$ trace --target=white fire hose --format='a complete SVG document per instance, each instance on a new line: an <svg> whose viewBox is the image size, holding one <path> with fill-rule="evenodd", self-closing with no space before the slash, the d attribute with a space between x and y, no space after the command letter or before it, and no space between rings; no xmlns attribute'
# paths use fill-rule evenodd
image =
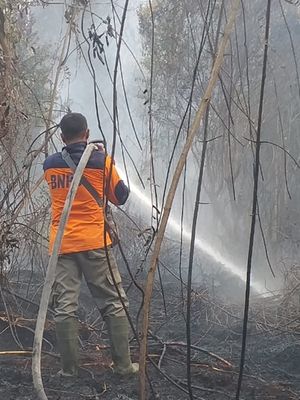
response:
<svg viewBox="0 0 300 400"><path fill-rule="evenodd" d="M98 148L93 144L88 144L80 160L69 189L61 216L57 233L54 243L53 250L49 260L43 289L37 318L33 347L32 366L33 383L39 400L48 400L47 396L44 390L41 372L41 353L44 328L51 291L55 278L56 267L59 253L61 246L64 232L75 196L77 191L85 168L93 150Z"/></svg>

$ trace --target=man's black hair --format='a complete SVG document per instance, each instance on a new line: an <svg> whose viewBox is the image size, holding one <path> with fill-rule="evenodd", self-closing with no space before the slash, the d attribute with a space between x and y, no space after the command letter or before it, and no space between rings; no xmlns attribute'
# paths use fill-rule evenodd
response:
<svg viewBox="0 0 300 400"><path fill-rule="evenodd" d="M86 118L81 114L79 113L72 113L74 112L64 115L64 116L61 120L59 125L61 129L62 133L67 140L70 140L75 139L80 136L83 132L87 130L87 126L88 127Z"/></svg>

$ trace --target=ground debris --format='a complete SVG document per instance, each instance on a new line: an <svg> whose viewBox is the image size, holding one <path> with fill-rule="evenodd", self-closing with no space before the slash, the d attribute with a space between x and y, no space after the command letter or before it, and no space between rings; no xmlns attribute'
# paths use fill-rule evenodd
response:
<svg viewBox="0 0 300 400"><path fill-rule="evenodd" d="M216 400L234 399L237 381L240 350L240 308L220 306L206 295L194 296L192 307L194 317L192 335L192 382L195 399ZM49 344L45 343L45 351L42 358L42 369L44 386L49 400L138 400L138 377L128 379L115 376L110 367L111 361L106 331L99 325L81 332L81 367L79 377L75 381L67 382L58 378L57 373L60 368L53 331L53 325L51 321L46 325L45 336L54 348L48 349ZM266 325L264 318L260 324L252 323L248 339L247 360L242 393L243 400L298 400L300 396L299 364L300 348L297 337L288 332L279 332L270 328L270 317ZM153 388L153 394L149 388L149 399L158 398L162 400L187 400L186 349L185 327L179 302L168 303L168 320L162 312L159 297L154 297L152 312L152 324L148 342L149 357L148 372ZM1 371L0 384L0 399L11 400L36 400L31 375L31 357L23 355L11 333L6 316L3 312L0 316L0 367ZM11 319L16 338L25 345L23 349L31 351L33 335L33 315L19 317L15 313ZM132 340L131 347L133 362L138 360L138 344ZM174 286L171 285L165 289L166 296L175 291ZM264 309L272 316L271 309ZM261 329L263 323L267 329ZM276 321L271 321L274 327Z"/></svg>

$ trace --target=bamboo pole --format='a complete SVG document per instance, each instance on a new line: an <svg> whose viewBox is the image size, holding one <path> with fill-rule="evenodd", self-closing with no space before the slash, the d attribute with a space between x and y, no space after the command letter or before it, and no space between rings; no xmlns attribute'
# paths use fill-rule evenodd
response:
<svg viewBox="0 0 300 400"><path fill-rule="evenodd" d="M43 387L41 372L41 359L42 341L48 305L51 291L55 278L55 274L59 251L61 247L64 231L79 184L86 165L92 152L96 148L94 144L89 144L86 148L82 156L73 178L69 191L67 195L61 216L57 233L54 244L52 253L49 260L43 289L40 304L36 325L33 347L32 368L33 383L39 400L48 400Z"/></svg>
<svg viewBox="0 0 300 400"><path fill-rule="evenodd" d="M146 392L146 383L145 379L146 369L147 341L147 336L149 324L149 312L150 304L153 288L153 284L159 255L169 217L179 180L182 172L194 139L199 129L202 120L212 96L213 90L217 82L223 62L225 50L237 16L240 4L240 0L234 0L232 6L227 23L224 30L224 34L219 47L211 73L209 82L203 97L199 105L197 112L175 170L167 197L156 239L145 286L145 293L143 311L142 335L140 347L140 373L139 380L140 400L145 400Z"/></svg>

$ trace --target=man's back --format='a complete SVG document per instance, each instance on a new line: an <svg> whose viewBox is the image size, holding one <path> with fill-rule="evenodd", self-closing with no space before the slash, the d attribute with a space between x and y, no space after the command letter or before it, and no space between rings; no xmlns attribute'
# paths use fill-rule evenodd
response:
<svg viewBox="0 0 300 400"><path fill-rule="evenodd" d="M108 234L105 243L104 236L104 209L100 208L96 201L81 183L78 189L71 211L64 235L61 251L62 254L84 251L102 248L106 245L112 244ZM52 216L52 220L50 234L50 252L52 251L53 243L56 235L59 222L65 201L73 175L71 170L63 159L61 153L56 153L46 159L44 163L45 178L48 184L51 196ZM124 204L128 196L128 189L120 178L113 164L112 171L108 188L107 181L110 175L111 163L111 159L101 151L94 151L85 169L84 175L96 190L100 197L103 198L104 189L106 195L111 202L117 205ZM65 148L71 156L77 166L86 146L85 142L79 142L69 145Z"/></svg>

